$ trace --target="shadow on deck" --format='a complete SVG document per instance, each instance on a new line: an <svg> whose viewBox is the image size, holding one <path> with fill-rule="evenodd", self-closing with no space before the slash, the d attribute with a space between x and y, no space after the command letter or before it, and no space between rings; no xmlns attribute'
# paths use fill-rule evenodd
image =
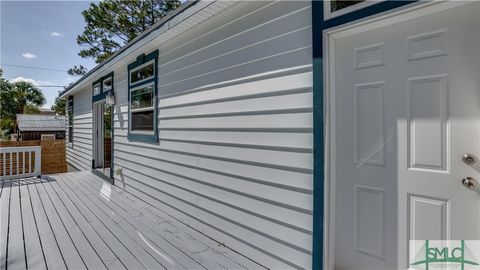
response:
<svg viewBox="0 0 480 270"><path fill-rule="evenodd" d="M89 172L73 172L40 178L31 178L0 182L0 269L145 269L259 269L263 267L245 257L223 246L169 215L123 190L106 182Z"/></svg>

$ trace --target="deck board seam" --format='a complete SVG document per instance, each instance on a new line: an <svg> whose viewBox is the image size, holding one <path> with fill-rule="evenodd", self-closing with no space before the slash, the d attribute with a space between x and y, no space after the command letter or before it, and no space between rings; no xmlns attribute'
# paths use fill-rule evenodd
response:
<svg viewBox="0 0 480 270"><path fill-rule="evenodd" d="M9 251L10 225L10 217L11 213L10 209L11 205L11 192L12 188L11 185L11 181L9 181L10 186L9 189L9 196L8 200L9 200L8 208L8 212L7 231L6 247L5 258L5 270L8 270L8 257Z"/></svg>
<svg viewBox="0 0 480 270"><path fill-rule="evenodd" d="M73 195L77 197L82 204L87 208L96 219L95 222L99 221L99 224L102 224L106 229L132 256L132 257L136 259L140 265L146 267L145 265L140 262L132 252L117 236L114 232L110 230L109 226L106 225L98 216L98 215L89 208L88 207L83 200L81 200L77 193L67 185L66 184L64 189L64 183L61 184L59 183L60 188L65 191L66 191L67 187L68 189ZM85 213L79 209L80 213L85 217ZM94 227L94 229L98 234L98 232ZM109 244L106 245L110 247L108 248L111 248ZM114 254L116 254L115 251ZM122 261L121 258L120 261Z"/></svg>
<svg viewBox="0 0 480 270"><path fill-rule="evenodd" d="M129 195L126 197L133 197L133 199L128 199L133 201L135 200L148 206L144 209L153 215L163 220L158 214L154 213L156 211L163 214L171 219L176 221L180 226L198 234L207 239L208 242L203 241L197 237L193 237L200 242L207 246L211 247L213 251L222 255L228 260L239 266L239 267L248 269L250 267L243 263L241 263L235 259L225 255L224 253L211 246L211 244L218 245L218 242L205 235L173 216L167 213L148 202L139 197L138 196L127 191L123 188L115 185L112 185L113 188L118 190ZM230 252L236 256L236 258L240 258L244 261L248 261L248 264L255 265L255 268L259 267L264 268L265 267L255 262L241 254L227 247ZM179 226L174 224L169 221L169 220L165 220L169 224L175 227ZM83 174L88 174L87 172Z"/></svg>
<svg viewBox="0 0 480 270"><path fill-rule="evenodd" d="M46 258L42 241L38 227L37 219L35 213L35 212L33 209L33 205L30 194L30 191L28 187L29 184L28 184L27 180L24 180L26 185L25 189L28 194L28 200L30 203L30 205L34 222L35 227L37 236L38 238L41 249L42 255L45 265L45 266L48 270L48 266Z"/></svg>
<svg viewBox="0 0 480 270"><path fill-rule="evenodd" d="M52 199L53 193L52 196L51 196L47 189L46 190L45 185L49 185L50 183L48 182L44 184L42 184L42 186L45 190L50 201L51 201L54 208L59 217L59 218L67 232L80 257L87 268L88 268L88 266L85 260L82 255L82 254L73 240L71 233L68 229L72 229L72 227L67 228L67 227L64 222L64 219L58 210L56 205ZM95 249L78 224L71 214L67 207L65 205L61 198L60 198L56 192L57 196L60 202L64 205L67 212L69 214L73 221L75 225L76 226L83 236L85 240L92 249L97 256L100 261L104 264L105 268L108 268L100 257L96 249Z"/></svg>
<svg viewBox="0 0 480 270"><path fill-rule="evenodd" d="M165 269L167 269L168 268L164 265L153 255L146 249L142 246L143 245L138 244L141 249L142 249L150 256L160 265ZM84 198L88 199L91 203L95 205L95 203L96 202L92 201L92 194L94 198L95 196L96 195L91 192L87 193L89 194L83 192L80 188L79 191L83 193L84 193ZM74 180L70 179L69 182L78 187L78 185ZM99 208L107 217L109 217L108 213L105 212L104 209ZM134 228L136 228L128 222L129 221L121 217L120 218L125 220L127 224L128 224ZM127 234L129 233L125 230L125 229L120 226L118 227ZM138 242L131 236L130 236L134 242ZM120 221L116 224L119 224L123 221ZM83 182L81 181L80 181L78 182Z"/></svg>
<svg viewBox="0 0 480 270"><path fill-rule="evenodd" d="M140 265L144 266L135 256L128 248L128 247L124 245L122 241L112 232L108 226L104 224L92 210L88 208L88 207L78 196L75 192L68 187L69 193L70 193L78 198L81 203L86 207L95 218L95 222L97 222L100 224L119 242L132 257L132 258L136 259L139 264ZM117 255L112 249L112 247L106 243L102 236L101 238L109 248L115 255L123 265L125 265L123 261ZM60 189L66 193L67 193L67 186L64 188L62 181L57 181L58 186L59 184ZM81 210L74 204L78 210L87 221L87 222L91 224L91 222L86 218L85 213ZM95 227L96 226L92 226L93 230L98 234L100 234ZM129 267L124 266L127 268Z"/></svg>
<svg viewBox="0 0 480 270"><path fill-rule="evenodd" d="M50 196L45 188L42 183L42 185L41 185L49 200L53 207L53 209L57 215L69 239L76 251L85 268L88 268L85 262L73 240L69 231L65 225L62 219L60 214L57 209L56 210L55 203L51 200ZM39 192L39 187L37 187L37 192ZM44 202L41 199L42 203Z"/></svg>
<svg viewBox="0 0 480 270"><path fill-rule="evenodd" d="M140 207L145 211L146 211L152 215L152 217L145 217L154 223L158 225L159 224L158 219L162 220L162 222L166 222L175 228L182 229L182 232L196 240L204 246L211 250L215 254L216 254L225 261L229 261L229 264L235 264L235 269L239 268L248 269L248 266L245 266L233 259L227 256L222 252L211 246L211 244L217 244L217 242L210 240L212 243L207 243L191 235L191 231L190 233L183 229L192 230L194 229L182 223L174 217L171 216L165 213L161 210L157 208L154 209L161 212L165 215L178 222L180 226L172 224L169 220L165 220L158 215L152 212L149 208L153 207L152 205L142 200L136 196L116 186L112 185L112 189L116 191L113 194L117 196L117 200L121 201L123 197L119 197L125 194L126 199L135 203L137 207L141 206L138 204L143 204L147 207ZM84 172L85 177L90 181L85 181L95 188L93 185L95 179L92 179L93 175ZM225 267L216 259L211 258L212 261L223 268ZM237 253L230 249L230 254L234 254L237 256L241 256L244 258L241 254L237 254ZM145 226L150 227L143 222L142 222ZM157 216L156 220L152 219ZM174 238L177 236L172 234ZM258 264L254 263L258 268Z"/></svg>
<svg viewBox="0 0 480 270"><path fill-rule="evenodd" d="M133 214L130 214L134 217L136 221L142 224L147 228L157 235L162 239L167 242L181 253L188 257L206 269L208 269L208 267L207 267L200 262L199 261L188 254L183 250L160 234L155 231L152 227L148 225L139 218L139 216L143 216L143 214L142 213L133 207L132 206L132 210L138 211L138 215L134 216ZM92 185L91 180L95 180L90 176L86 178L90 181L82 181L82 183L85 187L85 188L89 189L85 184L88 184L90 187L90 190L96 188ZM118 203L112 198L111 201L113 203L118 207L127 213L128 216L130 210L126 209ZM221 265L217 262L213 260L211 260L212 262L216 264L220 267L226 269L226 268ZM135 201L128 199L134 203L136 202L133 202ZM172 237L176 237L173 234ZM113 210L110 206L109 208Z"/></svg>
<svg viewBox="0 0 480 270"><path fill-rule="evenodd" d="M135 204L136 207L130 206L132 210L140 212L134 217L145 226L149 228L153 231L163 239L168 242L178 250L185 255L189 257L201 265L203 264L180 248L174 243L173 243L160 234L156 232L154 228L150 225L148 225L146 221L141 219L140 217L144 218L149 221L155 225L159 225L158 219L161 218L157 216L157 220L151 218L146 216L142 210L146 210L145 208L139 205L139 200L131 194L112 185L113 192L111 193L116 197L110 200L125 211L128 212L130 211L121 206L118 202L122 200L122 198L127 199L131 202ZM93 188L95 188L94 184L94 180L91 176L86 178L90 181L84 181L87 183ZM210 258L211 261L220 267L225 269L229 269L223 265L213 258ZM204 243L197 239L207 250L212 250L212 252L216 252L210 246ZM164 230L173 238L178 237L167 230ZM232 260L229 260L235 264L239 267L243 268L243 266L239 264ZM170 223L169 224L173 227L180 229L176 226ZM169 222L166 220L162 219L162 222ZM152 216L156 216L152 212L151 214ZM224 256L225 259L229 257ZM120 194L117 192L120 191ZM125 195L122 197L120 196ZM125 205L129 206L128 204Z"/></svg>
<svg viewBox="0 0 480 270"><path fill-rule="evenodd" d="M26 266L28 270L28 266L27 253L25 238L25 232L24 228L25 228L23 219L24 211L22 207L22 201L21 187L21 183L19 179L17 182L18 187L19 199L20 216L22 231L23 246L24 252L25 266ZM17 164L17 171L18 169L18 162ZM18 158L18 152L17 154L17 160Z"/></svg>
<svg viewBox="0 0 480 270"><path fill-rule="evenodd" d="M37 194L41 205L46 218L50 229L51 234L52 234L56 244L59 252L61 256L66 269L68 269L68 265L65 259L65 257L60 246L56 235L51 224L50 219L47 214L43 201L42 201L38 190L36 186L33 186L32 189L34 188Z"/></svg>
<svg viewBox="0 0 480 270"><path fill-rule="evenodd" d="M55 181L58 186L58 188L54 188L53 185L50 181L49 183L52 188L59 198L62 203L65 207L70 215L77 225L89 243L92 248L103 263L104 264L106 268L108 268L107 264L108 265L116 260L117 260L127 269L126 265L123 263L117 255L106 242L102 237L88 221L84 215L71 199L69 198L65 192L60 186L57 181ZM84 232L81 227L82 226L79 226L77 221L74 219L72 214L67 206L64 201L59 194L60 190L58 189L61 188L66 198L68 198L72 204L82 216L88 225L92 230L105 245L115 257L115 258L108 260L103 260L86 236Z"/></svg>
<svg viewBox="0 0 480 270"><path fill-rule="evenodd" d="M110 230L109 226L106 225L98 216L98 214L93 211L88 206L85 202L70 186L65 183L62 183L60 188L65 189L62 187L68 188L72 194L74 194L79 200L96 218L115 238L118 242L124 246L125 248L139 263L141 265L145 268L145 269L149 267L143 263L141 262L143 261L138 260L137 256L120 240L114 232ZM69 181L68 177L64 179L67 181Z"/></svg>

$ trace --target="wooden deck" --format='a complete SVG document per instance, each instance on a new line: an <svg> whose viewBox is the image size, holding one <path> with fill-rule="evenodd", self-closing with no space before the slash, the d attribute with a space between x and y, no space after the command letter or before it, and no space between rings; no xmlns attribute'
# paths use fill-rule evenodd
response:
<svg viewBox="0 0 480 270"><path fill-rule="evenodd" d="M46 177L42 179L32 178L0 182L0 269L178 269L259 269L261 266L214 241L157 208L144 202L120 188L112 186L89 172L73 172Z"/></svg>

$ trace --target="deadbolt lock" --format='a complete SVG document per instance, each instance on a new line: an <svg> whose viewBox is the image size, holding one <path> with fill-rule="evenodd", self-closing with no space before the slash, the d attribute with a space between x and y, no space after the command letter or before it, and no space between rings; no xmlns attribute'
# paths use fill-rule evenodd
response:
<svg viewBox="0 0 480 270"><path fill-rule="evenodd" d="M471 154L464 154L462 158L463 162L468 165L472 165L476 163L477 161L477 157L475 155Z"/></svg>

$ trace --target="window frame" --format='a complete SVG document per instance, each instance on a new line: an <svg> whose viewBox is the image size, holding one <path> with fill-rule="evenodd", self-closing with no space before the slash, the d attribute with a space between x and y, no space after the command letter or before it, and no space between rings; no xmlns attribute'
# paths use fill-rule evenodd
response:
<svg viewBox="0 0 480 270"><path fill-rule="evenodd" d="M134 72L150 65L150 63L151 65L153 60L151 60L149 61L144 63L139 66L134 68L131 70L129 70L129 75L128 73L130 83L132 78L133 77L131 77ZM153 63L154 65L154 71L152 76L142 79L133 83L134 85L142 83L148 80L150 80L155 77L155 69L156 71L155 63Z"/></svg>
<svg viewBox="0 0 480 270"><path fill-rule="evenodd" d="M102 86L100 81L96 81L93 85L93 90L92 95L95 96L100 95L102 92ZM98 85L98 93L95 92L95 90Z"/></svg>
<svg viewBox="0 0 480 270"><path fill-rule="evenodd" d="M105 99L107 94L110 92L114 93L114 73L113 71L100 78L92 83L92 104L98 101ZM112 83L110 89L105 91L104 88L104 81L108 80L110 79ZM95 94L94 89L97 84L101 85L100 86L100 92L97 94Z"/></svg>
<svg viewBox="0 0 480 270"><path fill-rule="evenodd" d="M111 76L106 76L103 78L101 84L102 82L101 89L102 93L104 92L108 92L112 90L113 88L113 75ZM105 87L105 82L107 81L110 80L111 82L111 84L110 89L106 90L104 89Z"/></svg>
<svg viewBox="0 0 480 270"><path fill-rule="evenodd" d="M323 2L324 6L324 20L327 20L353 12L378 3L385 1L386 0L366 0L360 3L355 4L336 11L331 11L331 0L327 0Z"/></svg>
<svg viewBox="0 0 480 270"><path fill-rule="evenodd" d="M155 82L148 82L150 83L145 83L138 86L134 87L129 90L129 119L132 119L132 113L140 112L153 111L154 117L153 121L155 122ZM152 99L152 106L142 108L138 108L132 109L131 97L133 92L143 89L148 87L152 87L153 88ZM130 122L129 123L129 132L133 134L139 134L154 135L154 130L150 131L144 130L132 130L132 126ZM155 129L155 125L153 123L153 129Z"/></svg>
<svg viewBox="0 0 480 270"><path fill-rule="evenodd" d="M138 56L134 62L129 64L127 69L128 85L128 129L127 140L132 141L150 143L158 143L158 49L146 55L144 54ZM148 86L153 86L153 131L146 131L132 130L132 117L131 98L132 92ZM154 70L153 76L141 80L131 84L131 74L136 71L153 63ZM133 109L133 112L143 110L143 109ZM151 106L144 110L146 110L150 111Z"/></svg>

